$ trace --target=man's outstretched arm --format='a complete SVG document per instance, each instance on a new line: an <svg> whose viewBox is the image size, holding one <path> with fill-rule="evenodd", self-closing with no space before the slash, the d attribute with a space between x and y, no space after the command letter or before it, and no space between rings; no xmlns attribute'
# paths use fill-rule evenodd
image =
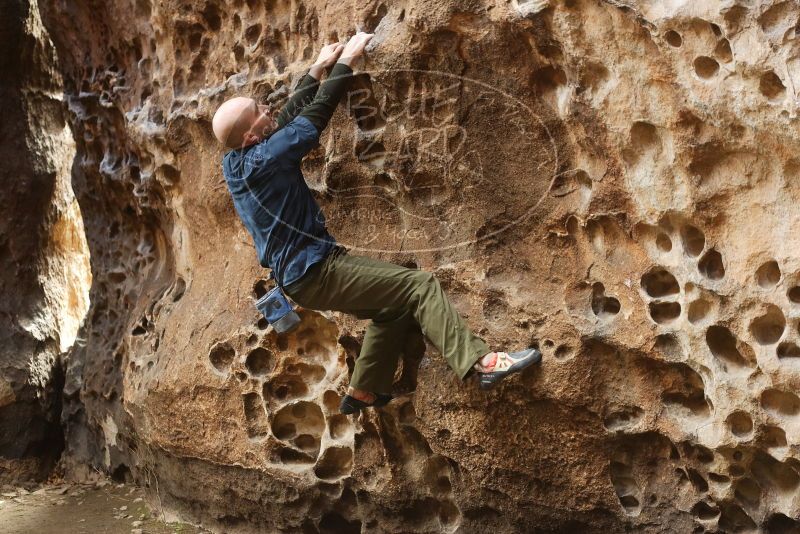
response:
<svg viewBox="0 0 800 534"><path fill-rule="evenodd" d="M324 46L316 62L311 67L306 75L303 76L289 100L281 110L276 119L277 124L277 128L281 128L297 116L304 107L312 103L319 87L319 82L325 69L330 67L338 58L345 46L339 43Z"/></svg>
<svg viewBox="0 0 800 534"><path fill-rule="evenodd" d="M299 82L294 92L287 102L283 107L276 118L277 128L281 128L293 119L304 107L312 102L317 92L319 85L319 78L315 78L309 71Z"/></svg>
<svg viewBox="0 0 800 534"><path fill-rule="evenodd" d="M313 101L302 109L299 115L307 118L315 127L320 134L329 122L351 79L352 73L352 64L363 54L364 48L374 34L359 32L348 41L341 53L341 57L334 66L327 80L321 86Z"/></svg>
<svg viewBox="0 0 800 534"><path fill-rule="evenodd" d="M327 80L323 82L312 102L303 108L298 117L305 117L305 121L292 120L269 137L267 141L272 156L284 164L297 165L307 153L319 145L320 134L327 125L349 83L352 72L350 64L361 55L366 44L373 34L357 33L340 52L342 57L334 66Z"/></svg>

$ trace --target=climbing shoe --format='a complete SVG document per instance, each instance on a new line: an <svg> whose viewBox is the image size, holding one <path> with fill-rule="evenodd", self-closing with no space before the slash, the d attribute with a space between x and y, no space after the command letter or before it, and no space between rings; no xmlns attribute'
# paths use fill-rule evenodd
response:
<svg viewBox="0 0 800 534"><path fill-rule="evenodd" d="M485 390L494 387L500 380L533 364L541 361L542 355L540 351L536 348L529 348L522 351L510 353L500 352L496 352L497 357L494 366L487 372L477 371L477 375L479 380L479 388Z"/></svg>
<svg viewBox="0 0 800 534"><path fill-rule="evenodd" d="M368 403L346 394L341 401L339 409L340 413L345 414L350 414L355 413L365 408L372 407L380 407L384 406L394 398L391 394L376 394L376 400L372 403Z"/></svg>

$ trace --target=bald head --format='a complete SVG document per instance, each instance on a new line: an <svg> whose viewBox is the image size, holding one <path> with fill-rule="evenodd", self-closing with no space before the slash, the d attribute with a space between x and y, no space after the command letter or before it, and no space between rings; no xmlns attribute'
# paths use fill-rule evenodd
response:
<svg viewBox="0 0 800 534"><path fill-rule="evenodd" d="M242 147L245 136L250 130L258 115L257 105L253 99L244 97L235 97L224 102L217 110L212 120L212 128L217 139L228 148L237 148Z"/></svg>

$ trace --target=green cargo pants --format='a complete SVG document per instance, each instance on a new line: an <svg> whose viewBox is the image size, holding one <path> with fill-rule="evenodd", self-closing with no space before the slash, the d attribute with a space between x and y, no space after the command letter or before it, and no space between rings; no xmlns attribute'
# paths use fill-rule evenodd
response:
<svg viewBox="0 0 800 534"><path fill-rule="evenodd" d="M302 277L284 288L285 293L298 304L309 309L339 311L352 314L361 319L373 319L367 329L360 354L356 360L350 383L350 387L375 393L389 394L405 336L415 321L419 325L423 333L440 352L462 381L477 361L491 349L470 331L444 293L439 282L432 273L408 268L362 256L349 255L344 247L336 246L325 259L311 266Z"/></svg>

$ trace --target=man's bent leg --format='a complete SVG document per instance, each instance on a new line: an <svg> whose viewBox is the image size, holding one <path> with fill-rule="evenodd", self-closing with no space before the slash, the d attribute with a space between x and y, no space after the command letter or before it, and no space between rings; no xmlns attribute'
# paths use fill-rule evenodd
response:
<svg viewBox="0 0 800 534"><path fill-rule="evenodd" d="M474 363L490 350L486 343L471 332L445 295L438 281L432 273L408 268L362 256L352 256L348 254L332 254L299 281L286 289L289 296L302 306L313 309L341 311L359 316L382 309L406 309L420 326L422 331L439 351L462 380L469 373ZM365 344L360 357L367 356L365 363L380 359L380 354L375 353Z"/></svg>
<svg viewBox="0 0 800 534"><path fill-rule="evenodd" d="M390 309L386 308L372 315L372 321L366 331L361 351L355 362L353 373L350 379L350 386L360 390L378 393L390 393L394 376L405 340L414 322L410 312L402 309Z"/></svg>

